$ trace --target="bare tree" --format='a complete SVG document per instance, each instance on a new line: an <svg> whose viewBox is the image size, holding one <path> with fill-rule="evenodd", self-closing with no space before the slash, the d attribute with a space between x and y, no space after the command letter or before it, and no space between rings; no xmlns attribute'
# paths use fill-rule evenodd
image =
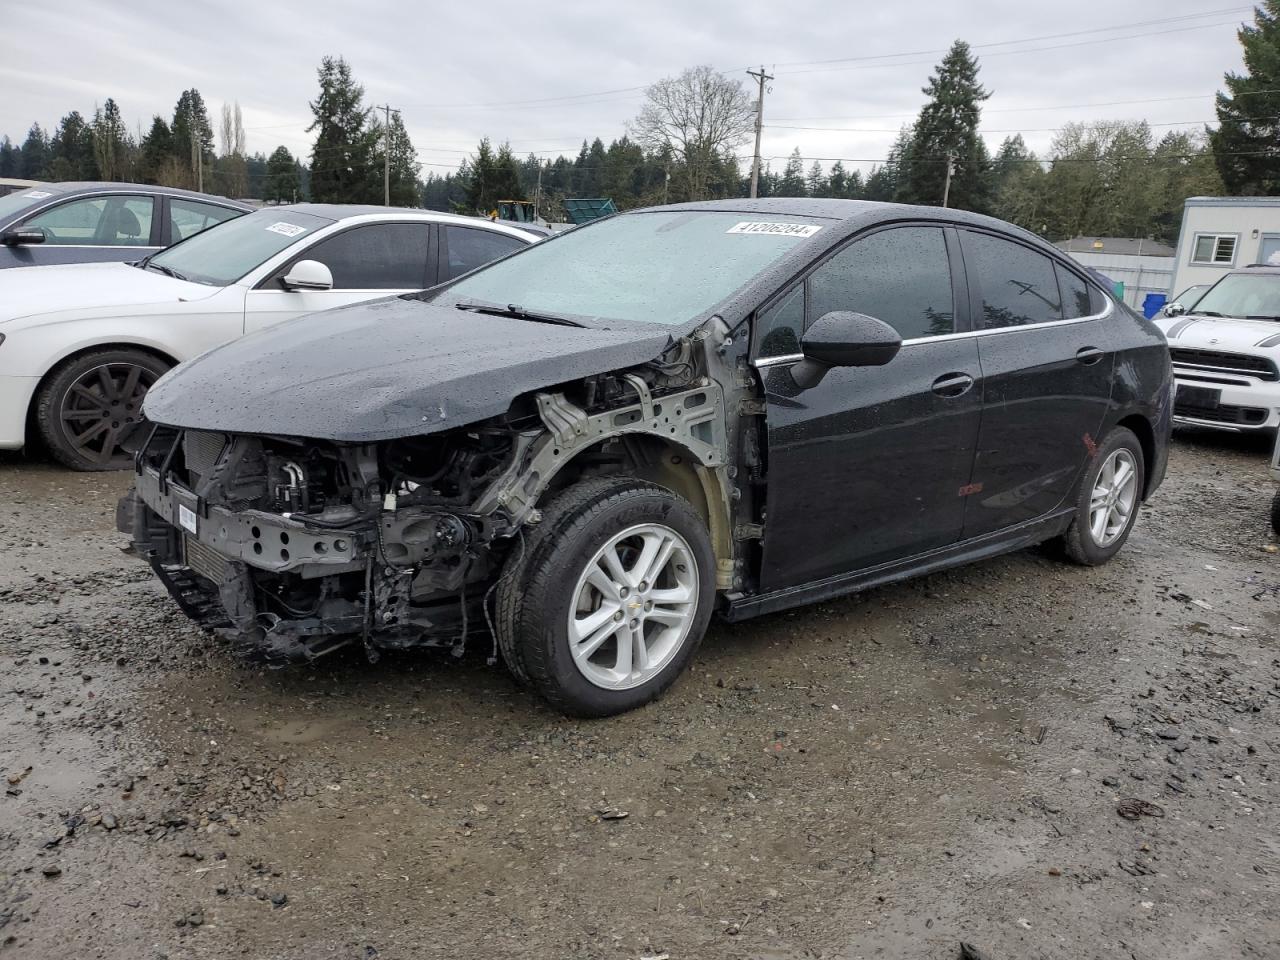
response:
<svg viewBox="0 0 1280 960"><path fill-rule="evenodd" d="M747 140L754 126L754 102L740 81L728 78L711 67L705 65L686 69L679 76L662 79L646 90L646 103L631 127L636 139L652 150L670 149L684 163L690 199L705 199L712 165Z"/></svg>

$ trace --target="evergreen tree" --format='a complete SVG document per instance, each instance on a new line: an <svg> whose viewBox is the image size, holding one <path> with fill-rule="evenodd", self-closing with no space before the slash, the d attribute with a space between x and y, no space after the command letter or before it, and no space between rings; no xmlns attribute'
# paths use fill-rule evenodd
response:
<svg viewBox="0 0 1280 960"><path fill-rule="evenodd" d="M806 187L808 196L817 198L830 196L828 179L819 162L814 160L806 178Z"/></svg>
<svg viewBox="0 0 1280 960"><path fill-rule="evenodd" d="M318 131L312 150L311 168L311 197L317 202L341 202L345 203L380 202L382 196L380 163L375 173L376 131L370 123L369 110L363 104L363 88L355 82L349 66L344 59L325 56L318 71L320 94L310 105L314 118L307 131Z"/></svg>
<svg viewBox="0 0 1280 960"><path fill-rule="evenodd" d="M1280 0L1264 0L1255 8L1255 25L1242 27L1238 33L1246 69L1245 74L1227 73L1224 78L1226 93L1217 93L1216 110L1220 125L1210 136L1214 155L1223 183L1233 195L1280 195Z"/></svg>
<svg viewBox="0 0 1280 960"><path fill-rule="evenodd" d="M806 186L802 160L798 146L791 154L773 195L784 197L802 197L806 195Z"/></svg>
<svg viewBox="0 0 1280 960"><path fill-rule="evenodd" d="M175 106L173 121L170 125L171 136L172 162L164 172L160 182L168 185L194 188L198 185L197 162L201 169L211 169L214 158L214 146L213 131L203 98L197 89L193 88L182 92Z"/></svg>
<svg viewBox="0 0 1280 960"><path fill-rule="evenodd" d="M375 122L373 127L377 146L377 159L381 159L385 151L389 151L389 192L389 201L394 206L416 206L420 200L420 187L418 181L419 164L416 157L416 152L399 112L392 112L390 120L390 136L388 141L382 123ZM379 168L376 172L380 183L384 172Z"/></svg>
<svg viewBox="0 0 1280 960"><path fill-rule="evenodd" d="M862 172L858 170L853 170L847 176L844 189L842 196L846 199L859 200L864 198L865 189Z"/></svg>
<svg viewBox="0 0 1280 960"><path fill-rule="evenodd" d="M15 147L8 135L4 135L0 142L0 177L16 177L19 171L21 157L19 148Z"/></svg>
<svg viewBox="0 0 1280 960"><path fill-rule="evenodd" d="M1036 232L1043 232L1044 181L1045 172L1033 153L1028 149L1021 135L1017 134L1005 138L995 157L992 170L992 212L996 216Z"/></svg>
<svg viewBox="0 0 1280 960"><path fill-rule="evenodd" d="M278 146L267 161L265 188L262 193L262 197L266 202L283 203L293 203L300 197L300 182L296 160L286 147Z"/></svg>
<svg viewBox="0 0 1280 960"><path fill-rule="evenodd" d="M96 108L92 128L93 154L100 176L109 181L124 180L131 165L133 144L124 123L118 106L113 98L108 98L101 108Z"/></svg>
<svg viewBox="0 0 1280 960"><path fill-rule="evenodd" d="M992 95L978 83L979 65L966 42L956 41L935 71L923 91L928 98L914 126L913 136L905 156L897 187L898 198L904 202L938 205L943 201L949 156L954 162L948 201L950 206L971 210L985 210L990 203L989 158L984 142L978 132L982 103Z"/></svg>
<svg viewBox="0 0 1280 960"><path fill-rule="evenodd" d="M496 155L494 162L494 176L490 184L493 196L494 203L505 200L523 200L525 197L520 181L518 165L509 143L503 143Z"/></svg>
<svg viewBox="0 0 1280 960"><path fill-rule="evenodd" d="M499 198L495 193L497 174L495 157L489 140L486 136L480 142L474 157L469 158L469 168L467 177L465 198L466 212L472 214L488 215L496 208L496 202ZM585 154L586 148L585 141L583 150Z"/></svg>
<svg viewBox="0 0 1280 960"><path fill-rule="evenodd" d="M140 164L143 183L161 183L161 178L167 161L173 157L174 151L172 134L168 125L160 115L155 115L150 129L140 142Z"/></svg>
<svg viewBox="0 0 1280 960"><path fill-rule="evenodd" d="M42 179L47 177L50 157L48 137L37 122L29 129L26 139L19 150L20 156L17 176L26 179Z"/></svg>
<svg viewBox="0 0 1280 960"><path fill-rule="evenodd" d="M50 141L50 155L49 178L58 181L89 180L101 179L94 153L94 142L92 129L79 112L73 110L64 116Z"/></svg>
<svg viewBox="0 0 1280 960"><path fill-rule="evenodd" d="M829 195L834 198L846 198L846 188L848 176L842 161L836 160L832 167L827 186Z"/></svg>

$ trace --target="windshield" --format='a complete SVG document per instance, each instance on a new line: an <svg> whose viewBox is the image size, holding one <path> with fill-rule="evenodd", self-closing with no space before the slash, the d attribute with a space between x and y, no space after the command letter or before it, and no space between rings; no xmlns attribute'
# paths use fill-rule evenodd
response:
<svg viewBox="0 0 1280 960"><path fill-rule="evenodd" d="M5 221L29 207L35 206L43 200L53 196L53 192L38 188L29 188L0 197L0 223Z"/></svg>
<svg viewBox="0 0 1280 960"><path fill-rule="evenodd" d="M573 230L549 242L538 244L469 276L440 293L438 299L454 301L475 300L505 306L512 303L529 312L674 324L686 322L721 302L797 244L822 229L819 221L792 216L690 211L667 211L624 215Z"/></svg>
<svg viewBox="0 0 1280 960"><path fill-rule="evenodd" d="M295 211L266 209L219 224L150 257L148 267L163 268L191 281L216 286L229 286L267 260L311 234L336 221Z"/></svg>
<svg viewBox="0 0 1280 960"><path fill-rule="evenodd" d="M1241 274L1226 275L1199 298L1191 312L1237 318L1254 318L1280 321L1280 274L1271 273Z"/></svg>

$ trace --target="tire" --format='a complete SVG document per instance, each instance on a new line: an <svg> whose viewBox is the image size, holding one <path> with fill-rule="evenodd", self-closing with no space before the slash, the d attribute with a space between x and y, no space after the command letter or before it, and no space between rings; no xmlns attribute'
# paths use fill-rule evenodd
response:
<svg viewBox="0 0 1280 960"><path fill-rule="evenodd" d="M1141 445L1135 435L1127 428L1117 427L1108 434L1098 446L1077 488L1075 514L1062 540L1065 552L1069 559L1081 565L1096 566L1107 562L1123 547L1137 518L1145 482L1145 463ZM1121 491L1110 501L1116 508L1122 508L1128 500L1128 512L1122 517L1104 504L1099 507L1108 511L1100 525L1093 508L1097 491L1109 489L1105 481L1100 479L1104 471L1125 463L1130 469L1127 479L1121 480ZM1100 526L1103 532L1101 537L1096 533Z"/></svg>
<svg viewBox="0 0 1280 960"><path fill-rule="evenodd" d="M1274 496L1271 504L1270 519L1272 530L1280 535L1280 490Z"/></svg>
<svg viewBox="0 0 1280 960"><path fill-rule="evenodd" d="M715 596L715 560L705 522L687 501L663 487L630 478L601 478L582 482L557 495L509 559L498 588L497 627L500 648L512 673L560 711L578 717L606 717L644 706L662 694L690 662L707 627ZM637 566L647 546L656 558L670 558L649 568L659 571L652 584L638 578ZM603 573L610 551L623 578ZM615 591L607 595L600 583Z"/></svg>
<svg viewBox="0 0 1280 960"><path fill-rule="evenodd" d="M132 458L117 445L123 434L142 417L141 405L147 389L169 368L169 364L152 354L136 349L112 348L92 351L72 358L54 370L38 392L35 416L40 435L52 456L65 466L82 471L116 470L128 467Z"/></svg>

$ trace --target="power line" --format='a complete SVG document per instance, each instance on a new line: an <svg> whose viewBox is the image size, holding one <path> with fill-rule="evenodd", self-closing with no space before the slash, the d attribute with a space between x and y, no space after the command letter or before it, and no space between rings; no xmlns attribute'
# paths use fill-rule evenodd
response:
<svg viewBox="0 0 1280 960"><path fill-rule="evenodd" d="M1087 35L1112 31L1213 17L1231 13L1252 11L1253 6L1236 6L1193 14L1127 23L1070 32L969 45L974 50ZM932 49L899 53L819 60L778 63L775 67L822 65L840 63L865 62L905 57L944 54L949 51L942 49Z"/></svg>

